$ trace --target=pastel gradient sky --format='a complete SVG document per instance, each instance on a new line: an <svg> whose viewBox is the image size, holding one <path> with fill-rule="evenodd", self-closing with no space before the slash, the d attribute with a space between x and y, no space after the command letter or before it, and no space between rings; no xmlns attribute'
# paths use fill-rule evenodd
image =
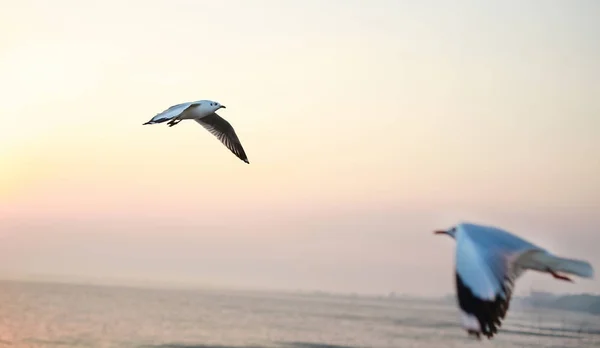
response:
<svg viewBox="0 0 600 348"><path fill-rule="evenodd" d="M430 232L465 220L504 227L561 255L586 259L600 268L600 20L600 1L584 1L397 1L287 0L43 1L4 1L0 15L0 40L0 164L0 277L50 277L248 287L438 295L453 291L453 242ZM199 99L214 99L228 107L220 113L233 124L250 158L250 166L241 162L200 126L188 120L174 127L141 125L172 104ZM528 274L517 283L517 290L528 292L530 287L572 292L600 292L598 281L580 280L575 285L558 282L546 275Z"/></svg>

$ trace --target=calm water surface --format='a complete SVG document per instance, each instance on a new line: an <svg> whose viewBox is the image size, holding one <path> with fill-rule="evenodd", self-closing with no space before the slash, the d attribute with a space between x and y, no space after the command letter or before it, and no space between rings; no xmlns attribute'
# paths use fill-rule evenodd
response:
<svg viewBox="0 0 600 348"><path fill-rule="evenodd" d="M577 313L542 310L511 310L500 335L493 340L478 342L468 338L458 324L458 309L452 304L433 301L316 296L271 293L195 290L163 290L55 284L0 282L0 347L88 347L201 348L218 347L263 348L276 347L299 348L347 348L370 347L378 348L493 347L600 347L600 317Z"/></svg>

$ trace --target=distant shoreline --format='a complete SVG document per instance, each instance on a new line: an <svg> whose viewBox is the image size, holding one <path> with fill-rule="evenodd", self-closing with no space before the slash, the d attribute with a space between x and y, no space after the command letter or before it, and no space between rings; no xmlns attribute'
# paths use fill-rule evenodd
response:
<svg viewBox="0 0 600 348"><path fill-rule="evenodd" d="M600 315L600 295L588 294L556 294L545 292L540 292L532 291L528 296L514 297L512 303L524 308L538 308L567 311L591 314L594 315ZM448 295L443 298L448 302L455 301L455 295Z"/></svg>
<svg viewBox="0 0 600 348"><path fill-rule="evenodd" d="M532 292L529 296L519 299L522 304L534 308L544 308L570 311L586 313L596 315L600 315L600 296L591 294L555 294L544 292Z"/></svg>
<svg viewBox="0 0 600 348"><path fill-rule="evenodd" d="M63 279L21 279L1 278L0 283L43 284L52 285L104 287L114 288L133 289L185 291L192 291L211 292L218 291L250 293L267 293L297 296L343 298L357 298L385 301L428 301L450 303L454 303L456 299L455 295L451 294L441 297L414 296L409 294L398 294L393 292L388 294L367 294L347 292L347 293L300 289L293 290L287 289L258 289L238 287L222 287L206 285L189 285L185 286L176 283L172 284L147 282L133 282L126 284L108 281L104 282L86 280L75 281ZM588 294L557 294L533 291L527 296L514 297L511 303L522 308L538 308L569 311L596 315L600 315L600 295Z"/></svg>

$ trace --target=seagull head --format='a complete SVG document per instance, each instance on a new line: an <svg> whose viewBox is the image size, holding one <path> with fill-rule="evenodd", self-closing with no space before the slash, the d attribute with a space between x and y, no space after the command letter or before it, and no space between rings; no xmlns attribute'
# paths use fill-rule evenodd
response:
<svg viewBox="0 0 600 348"><path fill-rule="evenodd" d="M441 234L449 235L450 237L455 238L456 231L456 227L453 227L447 230L438 230L434 231L434 234L438 235Z"/></svg>
<svg viewBox="0 0 600 348"><path fill-rule="evenodd" d="M208 101L208 107L212 112L216 112L218 110L222 108L226 108L226 107L218 102L212 101Z"/></svg>

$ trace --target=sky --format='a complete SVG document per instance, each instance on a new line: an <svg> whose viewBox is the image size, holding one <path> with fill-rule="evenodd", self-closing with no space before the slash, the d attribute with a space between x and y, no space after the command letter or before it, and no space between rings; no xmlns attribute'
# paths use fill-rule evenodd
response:
<svg viewBox="0 0 600 348"><path fill-rule="evenodd" d="M147 1L3 0L0 22L0 96L0 278L41 279L45 277L130 282L367 293L398 293L432 297L454 292L454 241L433 236L432 231L466 221L502 227L560 255L584 259L599 267L600 219L600 40L600 4L596 1L399 1L183 0ZM203 128L189 120L171 128L161 125L141 126L152 117L175 103L208 98L228 106L219 113L233 125L250 159L249 166L239 160ZM540 289L562 292L600 292L598 281L578 279L575 284L560 283L548 275L528 273L517 282L517 293Z"/></svg>

